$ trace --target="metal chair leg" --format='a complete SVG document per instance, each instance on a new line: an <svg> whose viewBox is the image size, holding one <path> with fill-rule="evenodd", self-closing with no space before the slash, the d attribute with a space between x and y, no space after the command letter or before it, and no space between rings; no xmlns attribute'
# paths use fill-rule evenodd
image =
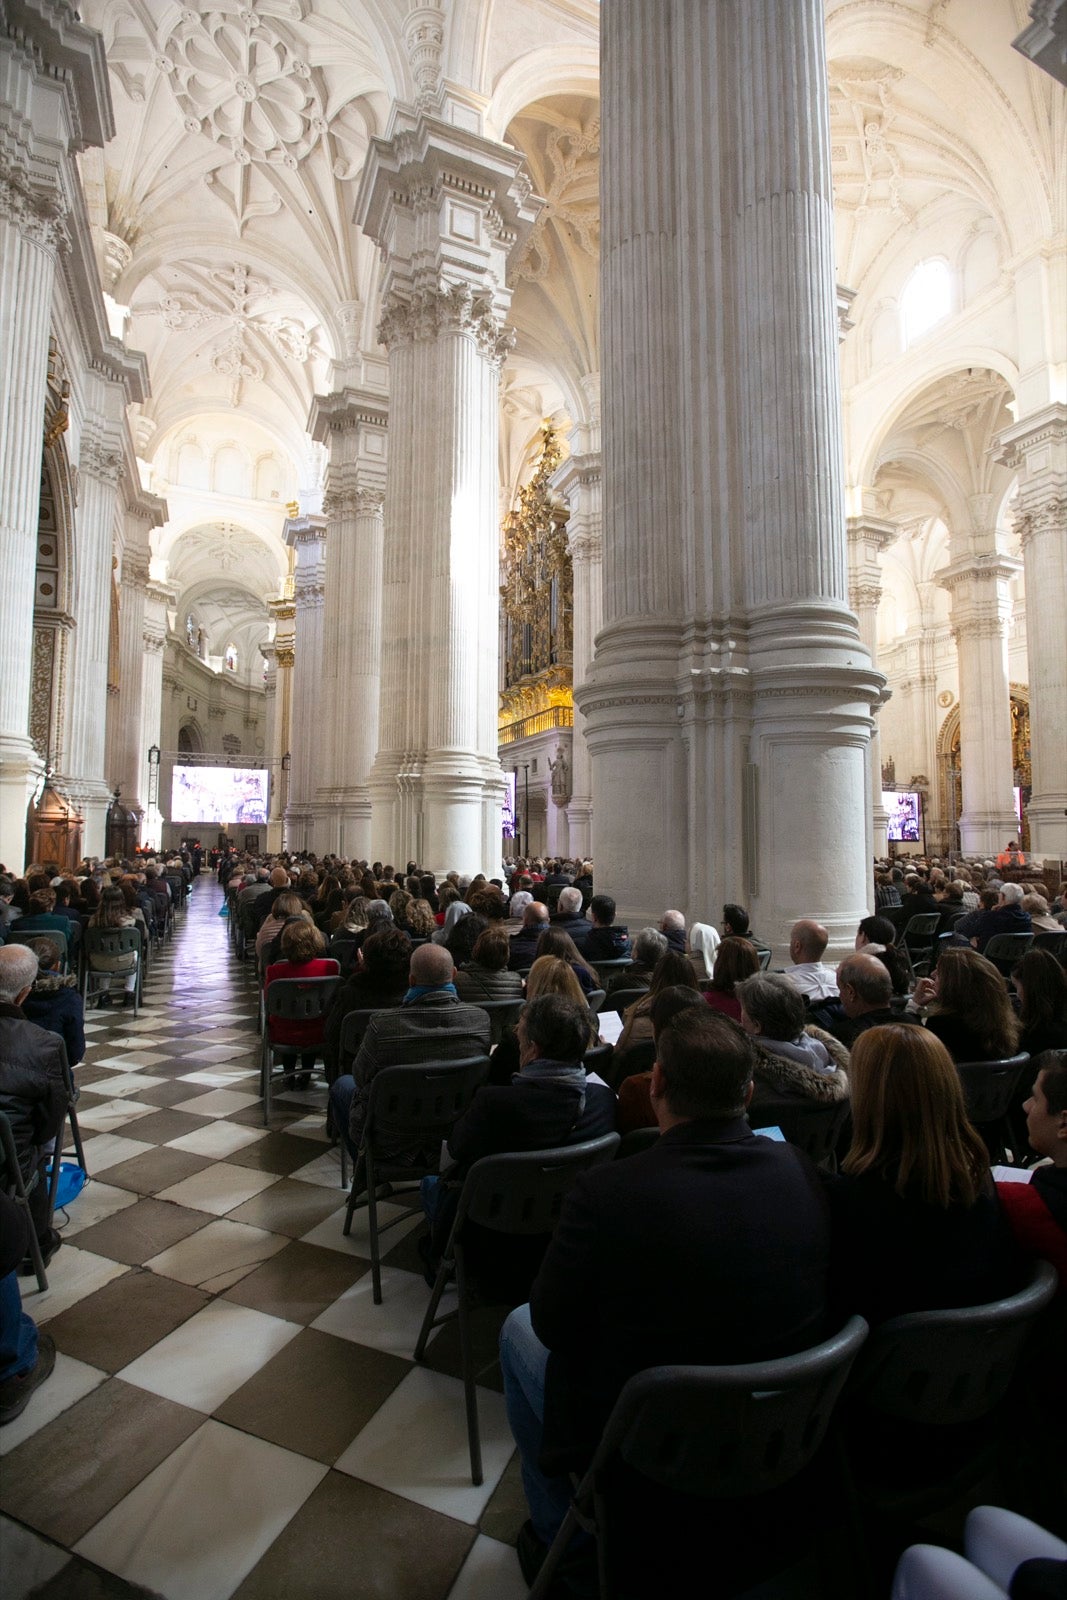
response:
<svg viewBox="0 0 1067 1600"><path fill-rule="evenodd" d="M436 1324L436 1313L442 1297L454 1270L454 1262L446 1257L439 1266L431 1296L420 1330L413 1357L416 1362L422 1361L429 1336Z"/></svg>
<svg viewBox="0 0 1067 1600"><path fill-rule="evenodd" d="M456 1253L456 1275L459 1300L458 1312L460 1336L462 1376L464 1386L468 1442L472 1484L479 1487L483 1481L483 1472L479 1425L476 1376L474 1371L469 1302L462 1253L460 1248Z"/></svg>

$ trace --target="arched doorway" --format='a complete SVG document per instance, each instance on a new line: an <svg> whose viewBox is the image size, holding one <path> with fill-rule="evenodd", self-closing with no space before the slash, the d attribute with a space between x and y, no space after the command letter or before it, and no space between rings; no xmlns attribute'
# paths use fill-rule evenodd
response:
<svg viewBox="0 0 1067 1600"><path fill-rule="evenodd" d="M937 847L943 852L956 853L960 850L958 821L962 807L962 775L960 755L960 708L958 702L946 715L939 732L937 746L939 792L944 823L943 836ZM1029 825L1025 814L1031 792L1031 766L1029 694L1027 685L1011 684L1011 701L1013 786L1017 789L1020 813L1019 838L1024 852L1030 848Z"/></svg>

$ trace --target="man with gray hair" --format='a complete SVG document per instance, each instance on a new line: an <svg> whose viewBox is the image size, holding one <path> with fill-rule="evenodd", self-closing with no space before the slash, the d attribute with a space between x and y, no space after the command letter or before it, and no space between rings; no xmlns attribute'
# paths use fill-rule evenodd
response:
<svg viewBox="0 0 1067 1600"><path fill-rule="evenodd" d="M972 930L971 944L981 952L994 935L1002 933L1032 933L1032 921L1030 913L1023 909L1022 902L1026 891L1021 884L1014 882L1005 882L1001 885L998 903L994 908L981 914Z"/></svg>
<svg viewBox="0 0 1067 1600"><path fill-rule="evenodd" d="M639 931L633 942L633 961L630 967L617 973L611 978L607 992L608 996L621 989L649 990L652 973L661 956L666 953L668 946L667 936L656 927L648 926Z"/></svg>
<svg viewBox="0 0 1067 1600"><path fill-rule="evenodd" d="M550 924L553 929L567 934L573 939L580 952L591 930L591 925L582 914L582 894L580 890L570 885L561 889L558 898L556 912L550 916Z"/></svg>
<svg viewBox="0 0 1067 1600"><path fill-rule="evenodd" d="M668 948L680 954L687 954L685 923L685 915L678 909L668 909L661 920L659 927L666 939Z"/></svg>
<svg viewBox="0 0 1067 1600"><path fill-rule="evenodd" d="M892 979L888 969L876 954L865 951L846 956L839 964L835 975L839 1001L818 1009L812 1018L849 1049L860 1034L874 1027L906 1020L891 1009Z"/></svg>
<svg viewBox="0 0 1067 1600"><path fill-rule="evenodd" d="M29 1196L31 1217L46 1263L62 1243L59 1234L50 1227L48 1182L45 1171L52 1144L61 1129L69 1101L63 1066L63 1045L58 1036L28 1021L21 1008L38 975L38 961L33 950L20 944L0 947L0 1109L10 1121L18 1162L28 1189L35 1171L39 1177Z"/></svg>

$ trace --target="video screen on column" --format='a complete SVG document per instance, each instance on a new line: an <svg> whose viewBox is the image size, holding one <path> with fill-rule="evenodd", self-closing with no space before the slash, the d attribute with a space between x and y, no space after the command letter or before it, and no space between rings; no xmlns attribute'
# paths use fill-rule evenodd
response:
<svg viewBox="0 0 1067 1600"><path fill-rule="evenodd" d="M268 774L266 769L175 765L173 772L170 821L230 824L267 824Z"/></svg>
<svg viewBox="0 0 1067 1600"><path fill-rule="evenodd" d="M888 816L887 837L889 841L904 842L919 842L921 835L921 795L917 792L882 791L883 807Z"/></svg>

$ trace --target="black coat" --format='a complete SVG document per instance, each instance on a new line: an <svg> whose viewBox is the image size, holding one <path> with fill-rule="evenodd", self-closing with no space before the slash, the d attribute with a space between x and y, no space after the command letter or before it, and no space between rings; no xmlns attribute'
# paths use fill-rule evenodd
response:
<svg viewBox="0 0 1067 1600"><path fill-rule="evenodd" d="M536 958L537 945L548 924L541 923L532 928L524 927L510 937L509 969L514 970L529 968Z"/></svg>
<svg viewBox="0 0 1067 1600"><path fill-rule="evenodd" d="M650 1365L752 1362L791 1354L824 1337L830 1246L828 1210L814 1167L797 1148L756 1136L743 1119L678 1124L648 1150L582 1175L570 1193L529 1300L534 1331L549 1350L543 1459L554 1468L589 1455L625 1379Z"/></svg>
<svg viewBox="0 0 1067 1600"><path fill-rule="evenodd" d="M631 954L631 943L626 925L614 925L607 927L588 926L589 930L581 947L582 953L589 961L606 961L628 958Z"/></svg>
<svg viewBox="0 0 1067 1600"><path fill-rule="evenodd" d="M57 1134L67 1110L69 1099L62 1067L62 1047L56 1035L27 1021L21 1009L11 1004L0 1004L0 1109L10 1120L16 1148L24 1177L28 1177L35 1164L36 1150Z"/></svg>
<svg viewBox="0 0 1067 1600"><path fill-rule="evenodd" d="M65 978L57 976L40 979L23 1003L23 1013L29 1021L63 1038L66 1049L68 1063L73 1066L81 1062L85 1054L84 1003L73 976Z"/></svg>

